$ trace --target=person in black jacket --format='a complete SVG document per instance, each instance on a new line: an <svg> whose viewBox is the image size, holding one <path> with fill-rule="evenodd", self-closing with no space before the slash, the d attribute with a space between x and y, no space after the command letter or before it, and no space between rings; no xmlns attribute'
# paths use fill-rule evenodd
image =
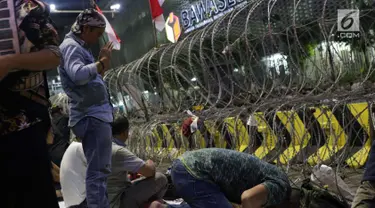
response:
<svg viewBox="0 0 375 208"><path fill-rule="evenodd" d="M361 184L358 188L354 199L353 200L351 208L371 208L375 207L375 142L373 142L372 145L364 174L362 179Z"/></svg>

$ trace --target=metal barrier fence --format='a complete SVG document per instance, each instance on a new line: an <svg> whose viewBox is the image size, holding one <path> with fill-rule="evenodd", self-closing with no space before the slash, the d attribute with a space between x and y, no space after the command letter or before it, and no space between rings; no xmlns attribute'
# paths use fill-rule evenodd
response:
<svg viewBox="0 0 375 208"><path fill-rule="evenodd" d="M371 114L372 103L363 102L337 105L333 107L325 106L314 107L302 106L288 110L281 111L277 110L266 112L257 112L249 113L245 110L231 116L223 114L219 117L215 116L200 117L203 124L191 138L184 137L181 131L182 119L188 117L182 114L179 120L163 122L162 120L151 122L133 127L133 135L130 140L132 149L149 157L156 153L179 151L176 156L190 149L213 147L228 148L250 153L260 158L276 164L285 165L289 163L307 163L312 166L323 163L331 165L344 164L351 168L360 168L364 166L370 150L373 132Z"/></svg>

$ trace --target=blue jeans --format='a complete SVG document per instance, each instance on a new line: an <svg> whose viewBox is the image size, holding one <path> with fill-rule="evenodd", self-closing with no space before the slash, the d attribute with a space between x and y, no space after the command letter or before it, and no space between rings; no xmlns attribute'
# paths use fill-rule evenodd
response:
<svg viewBox="0 0 375 208"><path fill-rule="evenodd" d="M72 129L75 135L82 140L82 144L85 156L87 160L86 191L87 206L90 208L109 208L109 204L107 192L107 178L111 171L112 135L111 125L95 118L91 117L86 117L76 124Z"/></svg>
<svg viewBox="0 0 375 208"><path fill-rule="evenodd" d="M213 183L206 181L197 179L190 175L180 160L175 160L173 163L171 173L172 181L176 189L177 195L183 198L187 204L177 205L170 205L170 207L175 208L212 208L231 208L233 207L222 192L220 190L219 186Z"/></svg>

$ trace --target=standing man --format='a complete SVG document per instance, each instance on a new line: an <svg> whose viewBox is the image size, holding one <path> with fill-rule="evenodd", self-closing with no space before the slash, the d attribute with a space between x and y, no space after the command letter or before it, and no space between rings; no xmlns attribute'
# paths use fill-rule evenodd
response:
<svg viewBox="0 0 375 208"><path fill-rule="evenodd" d="M58 46L59 42L57 33L53 26L49 17L49 6L41 1L6 0L1 2L0 20L1 24L0 47L0 165L1 169L0 178L0 188L3 193L0 197L1 207L25 208L30 204L35 204L40 207L59 208L52 180L51 165L46 144L47 134L51 126L48 110L49 105L47 84L45 71L56 68L60 63L61 54Z"/></svg>
<svg viewBox="0 0 375 208"><path fill-rule="evenodd" d="M86 177L87 203L89 208L108 208L109 204L106 185L111 166L112 137L111 124L113 120L113 108L110 102L110 97L102 77L105 71L109 69L112 47L111 43L106 44L102 49L97 60L93 56L88 48L89 45L97 43L104 32L106 24L102 15L93 9L87 9L77 16L76 21L60 46L63 62L59 68L63 88L69 99L70 110L69 127L71 127L75 135L82 140L83 149L88 164Z"/></svg>

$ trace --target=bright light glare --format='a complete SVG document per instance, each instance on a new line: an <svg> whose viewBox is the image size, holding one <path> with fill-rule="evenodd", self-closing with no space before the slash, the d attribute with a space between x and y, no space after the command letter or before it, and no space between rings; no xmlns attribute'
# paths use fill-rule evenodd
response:
<svg viewBox="0 0 375 208"><path fill-rule="evenodd" d="M193 82L197 81L197 79L198 78L194 77L190 80Z"/></svg>
<svg viewBox="0 0 375 208"><path fill-rule="evenodd" d="M115 5L111 5L110 8L112 10L119 10L121 6L120 4L113 4Z"/></svg>
<svg viewBox="0 0 375 208"><path fill-rule="evenodd" d="M51 11L55 11L56 9L56 5L54 4L50 4L50 9Z"/></svg>
<svg viewBox="0 0 375 208"><path fill-rule="evenodd" d="M236 68L232 71L237 72L240 70Z"/></svg>

